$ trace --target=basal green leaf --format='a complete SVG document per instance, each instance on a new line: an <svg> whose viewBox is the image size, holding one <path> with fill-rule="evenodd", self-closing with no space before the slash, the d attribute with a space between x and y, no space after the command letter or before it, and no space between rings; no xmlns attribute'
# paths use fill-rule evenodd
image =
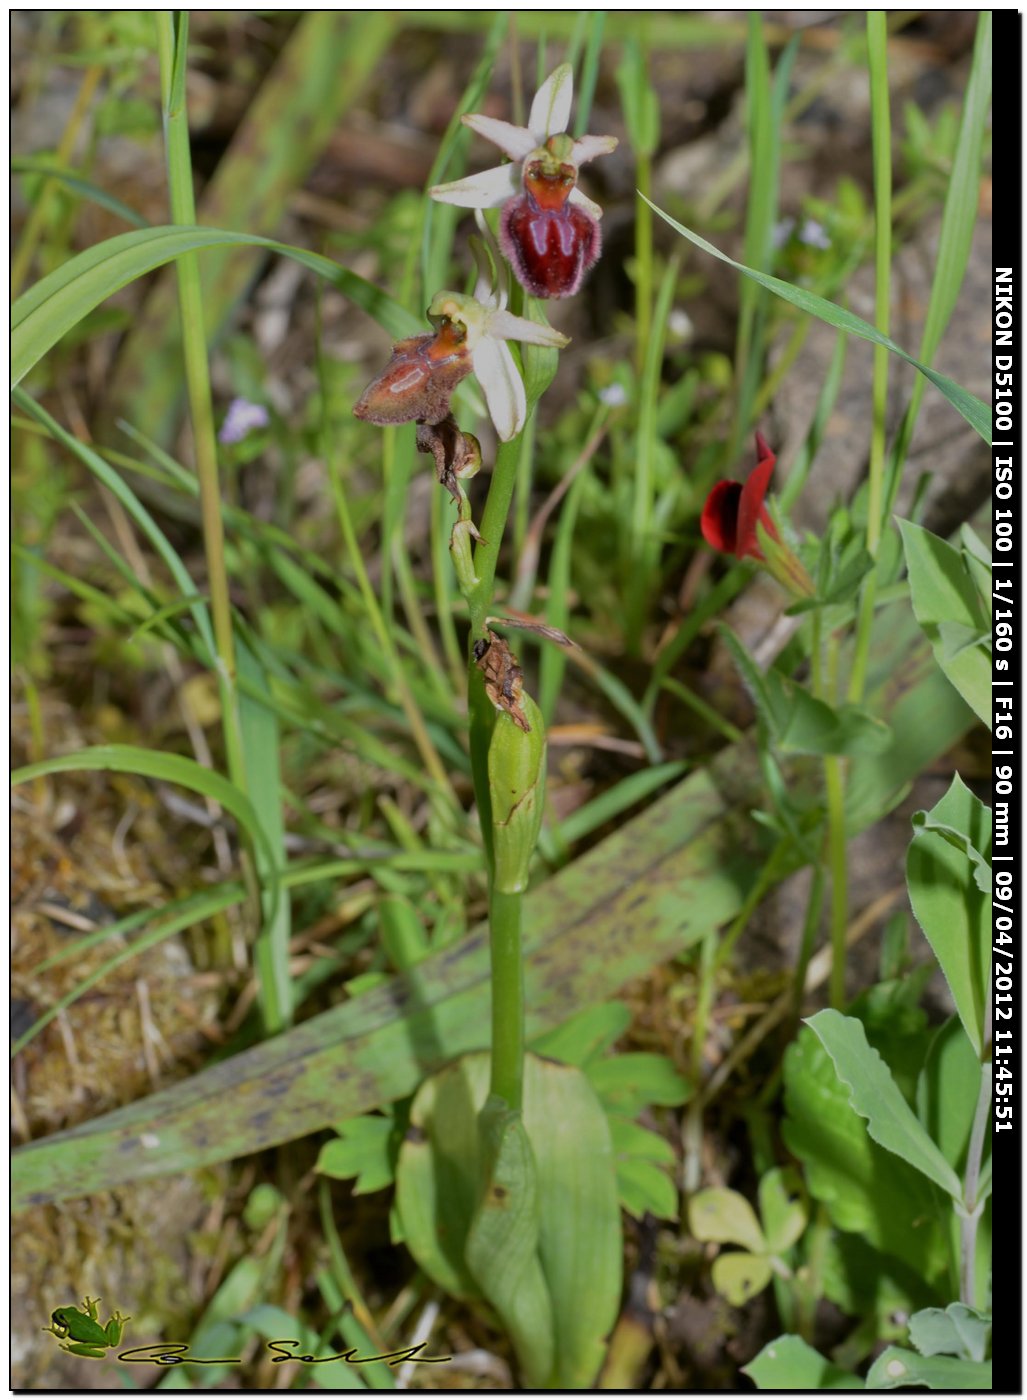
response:
<svg viewBox="0 0 1027 1400"><path fill-rule="evenodd" d="M862 1022L828 1008L807 1019L807 1023L819 1037L832 1059L839 1077L849 1088L851 1105L867 1122L867 1131L875 1141L930 1178L955 1200L961 1199L962 1188L958 1178L905 1101L880 1055L868 1044Z"/></svg>
<svg viewBox="0 0 1027 1400"><path fill-rule="evenodd" d="M489 1097L481 1113L481 1171L479 1199L468 1230L465 1252L467 1266L482 1292L497 1311L517 1353L523 1383L530 1388L544 1387L549 1381L558 1351L555 1346L553 1304L539 1257L540 1209L538 1195L540 1176L522 1114L509 1109L502 1100Z"/></svg>

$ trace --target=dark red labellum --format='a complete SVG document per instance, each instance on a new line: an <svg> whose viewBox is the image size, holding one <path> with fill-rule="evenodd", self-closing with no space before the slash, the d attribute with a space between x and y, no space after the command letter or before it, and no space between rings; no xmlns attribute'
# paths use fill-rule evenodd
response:
<svg viewBox="0 0 1027 1400"><path fill-rule="evenodd" d="M601 234L597 221L580 205L567 203L555 208L543 207L528 190L503 206L500 225L500 245L525 290L539 298L560 298L576 294L585 274L598 259L601 249Z"/></svg>

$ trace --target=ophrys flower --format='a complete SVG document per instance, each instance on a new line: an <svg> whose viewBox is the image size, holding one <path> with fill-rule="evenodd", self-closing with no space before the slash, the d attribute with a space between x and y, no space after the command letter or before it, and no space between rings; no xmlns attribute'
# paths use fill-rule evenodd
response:
<svg viewBox="0 0 1027 1400"><path fill-rule="evenodd" d="M570 296L578 290L584 275L596 261L601 250L600 208L577 188L578 170L583 163L615 149L618 143L612 136L584 136L576 140L567 133L573 92L573 74L569 64L558 67L535 94L526 128L479 114L465 114L462 122L503 150L513 162L458 181L433 187L431 194L436 200L474 209L502 207L499 241L522 286L534 296L549 298Z"/></svg>
<svg viewBox="0 0 1027 1400"><path fill-rule="evenodd" d="M550 327L514 315L505 309L505 298L499 292L486 292L479 282L478 298L447 291L437 293L427 311L436 333L398 341L386 369L367 387L353 410L357 417L381 425L413 421L436 426L449 415L451 395L461 380L473 371L480 383L499 438L506 442L524 427L527 409L524 385L507 343L511 340L561 349L568 339Z"/></svg>

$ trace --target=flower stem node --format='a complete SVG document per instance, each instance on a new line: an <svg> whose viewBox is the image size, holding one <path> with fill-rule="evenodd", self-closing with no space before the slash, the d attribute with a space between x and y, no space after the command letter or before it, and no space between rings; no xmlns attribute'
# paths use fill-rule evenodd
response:
<svg viewBox="0 0 1027 1400"><path fill-rule="evenodd" d="M488 748L488 778L492 814L493 888L504 893L517 893L527 889L530 864L541 826L544 806L546 766L545 724L534 700L523 690L523 674L506 641L489 630L486 637L474 643L474 659L483 673L488 697L499 711Z"/></svg>
<svg viewBox="0 0 1027 1400"><path fill-rule="evenodd" d="M619 142L612 136L584 136L576 140L567 133L573 94L572 68L564 63L547 78L533 100L527 128L478 114L465 114L462 122L500 148L513 162L461 180L433 187L430 194L439 201L474 209L501 207L500 245L523 288L536 297L559 298L575 294L585 273L595 264L601 249L600 208L576 187L581 164L614 150Z"/></svg>

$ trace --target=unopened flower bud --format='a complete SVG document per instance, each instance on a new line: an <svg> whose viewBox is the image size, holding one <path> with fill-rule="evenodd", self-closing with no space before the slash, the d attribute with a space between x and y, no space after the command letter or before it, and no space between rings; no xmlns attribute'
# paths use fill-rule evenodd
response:
<svg viewBox="0 0 1027 1400"><path fill-rule="evenodd" d="M526 729L508 711L497 715L488 755L488 770L492 812L493 888L506 893L517 893L527 888L531 859L537 843L543 817L546 771L546 746L544 722L536 704L529 695L521 693L519 706Z"/></svg>

